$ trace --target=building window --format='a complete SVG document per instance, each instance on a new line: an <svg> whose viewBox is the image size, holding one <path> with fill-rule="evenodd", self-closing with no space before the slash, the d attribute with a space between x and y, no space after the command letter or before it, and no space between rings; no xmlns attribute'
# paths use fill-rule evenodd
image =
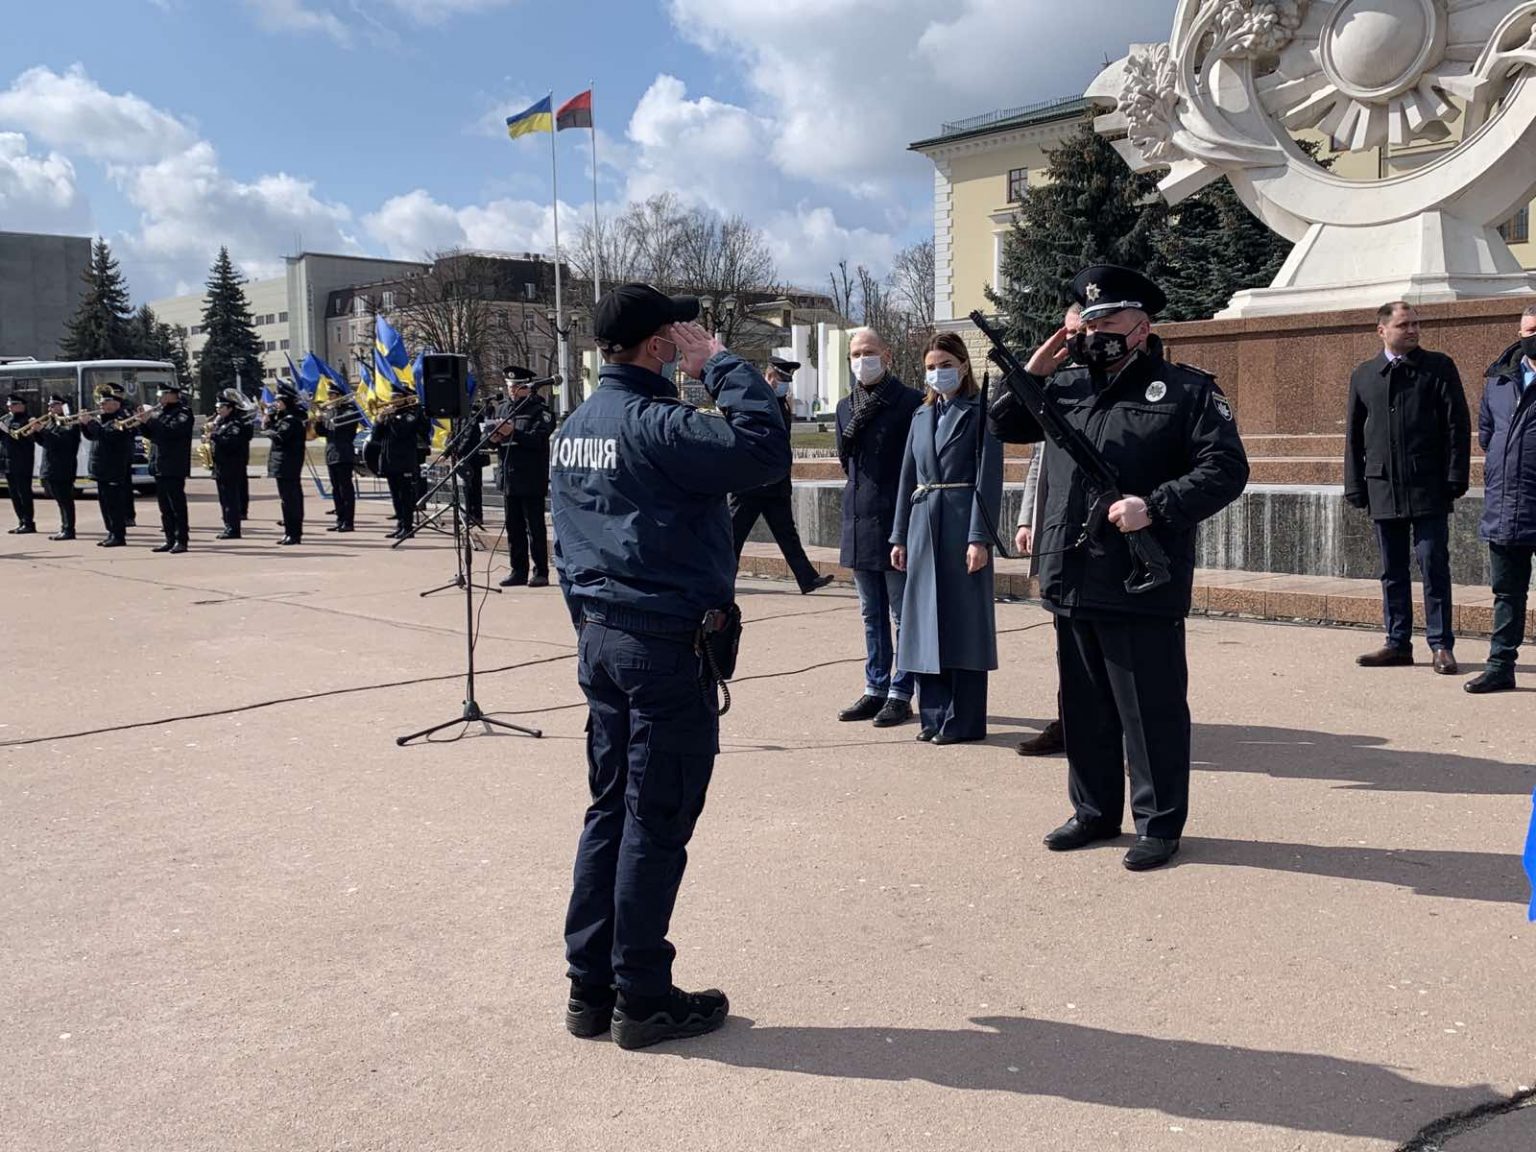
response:
<svg viewBox="0 0 1536 1152"><path fill-rule="evenodd" d="M286 351L290 349L290 339L281 339L279 342L279 350Z"/></svg>
<svg viewBox="0 0 1536 1152"><path fill-rule="evenodd" d="M198 336L203 334L205 330L202 325L194 325L190 330L190 336Z"/></svg>
<svg viewBox="0 0 1536 1152"><path fill-rule="evenodd" d="M530 282L526 282L523 284L525 300L530 302L536 300L537 296L537 284Z"/></svg>
<svg viewBox="0 0 1536 1152"><path fill-rule="evenodd" d="M1011 204L1021 203L1026 199L1028 188L1028 168L1019 168L1010 170L1008 174L1008 191L1007 202Z"/></svg>
<svg viewBox="0 0 1536 1152"><path fill-rule="evenodd" d="M382 309L389 312L395 308L395 293L391 290L385 290L382 294Z"/></svg>
<svg viewBox="0 0 1536 1152"><path fill-rule="evenodd" d="M367 299L360 295L353 298L353 314L360 317L367 315Z"/></svg>
<svg viewBox="0 0 1536 1152"><path fill-rule="evenodd" d="M1499 227L1498 231L1505 242L1510 244L1525 243L1529 241L1529 206L1522 208L1512 217Z"/></svg>
<svg viewBox="0 0 1536 1152"><path fill-rule="evenodd" d="M289 322L289 313L285 311L278 313L278 322L285 324Z"/></svg>

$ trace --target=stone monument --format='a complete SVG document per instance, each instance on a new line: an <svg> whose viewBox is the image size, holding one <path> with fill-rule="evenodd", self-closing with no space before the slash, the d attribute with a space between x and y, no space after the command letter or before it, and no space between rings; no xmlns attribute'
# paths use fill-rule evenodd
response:
<svg viewBox="0 0 1536 1152"><path fill-rule="evenodd" d="M1136 171L1168 170L1159 187L1172 205L1225 175L1249 209L1296 246L1271 287L1237 293L1222 317L1246 317L1366 308L1397 297L1425 304L1536 291L1536 276L1523 270L1496 228L1536 195L1536 6L1528 0L1180 0L1169 43L1138 46L1096 78L1086 95L1111 110L1095 122ZM1417 168L1374 181L1348 180L1321 167L1291 138L1291 131L1321 131L1338 151L1455 141Z"/></svg>

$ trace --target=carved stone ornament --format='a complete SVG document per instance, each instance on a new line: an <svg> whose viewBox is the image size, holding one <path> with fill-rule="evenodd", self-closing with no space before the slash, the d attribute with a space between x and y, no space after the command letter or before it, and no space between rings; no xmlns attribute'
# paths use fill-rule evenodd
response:
<svg viewBox="0 0 1536 1152"><path fill-rule="evenodd" d="M1108 111L1095 122L1137 172L1168 169L1159 187L1172 205L1225 175L1251 211L1297 246L1272 286L1236 296L1224 317L1375 306L1398 295L1418 302L1536 291L1536 278L1522 269L1495 227L1536 197L1536 0L1180 0L1170 42L1138 46L1097 78L1086 94ZM1290 135L1307 129L1322 133L1337 152L1430 145L1401 159L1399 172L1374 181L1349 180L1316 164Z"/></svg>

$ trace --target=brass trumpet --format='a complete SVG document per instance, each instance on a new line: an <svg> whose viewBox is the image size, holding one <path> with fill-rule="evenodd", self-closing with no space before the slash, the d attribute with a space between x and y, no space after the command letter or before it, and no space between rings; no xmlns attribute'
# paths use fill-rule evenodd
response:
<svg viewBox="0 0 1536 1152"><path fill-rule="evenodd" d="M382 405L377 411L376 416L384 416L393 415L405 409L419 404L419 398L414 394L407 394Z"/></svg>
<svg viewBox="0 0 1536 1152"><path fill-rule="evenodd" d="M156 413L155 409L147 407L119 422L117 426L119 430L135 428L142 425Z"/></svg>
<svg viewBox="0 0 1536 1152"><path fill-rule="evenodd" d="M102 413L101 409L87 410L54 418L57 427L67 427L82 422L88 418L93 419L99 417Z"/></svg>
<svg viewBox="0 0 1536 1152"><path fill-rule="evenodd" d="M20 440L29 436L52 423L54 418L51 413L45 413L32 419L26 424L16 429L7 429L12 439Z"/></svg>

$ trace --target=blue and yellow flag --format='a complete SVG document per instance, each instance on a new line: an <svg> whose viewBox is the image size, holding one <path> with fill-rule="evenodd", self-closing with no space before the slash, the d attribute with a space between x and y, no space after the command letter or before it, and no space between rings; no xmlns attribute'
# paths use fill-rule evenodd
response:
<svg viewBox="0 0 1536 1152"><path fill-rule="evenodd" d="M1533 813L1524 852L1524 867L1532 889L1532 897L1528 912L1528 919L1536 923L1536 793L1533 793Z"/></svg>
<svg viewBox="0 0 1536 1152"><path fill-rule="evenodd" d="M547 96L522 112L506 119L507 131L510 138L514 139L527 134L554 131L551 97Z"/></svg>

